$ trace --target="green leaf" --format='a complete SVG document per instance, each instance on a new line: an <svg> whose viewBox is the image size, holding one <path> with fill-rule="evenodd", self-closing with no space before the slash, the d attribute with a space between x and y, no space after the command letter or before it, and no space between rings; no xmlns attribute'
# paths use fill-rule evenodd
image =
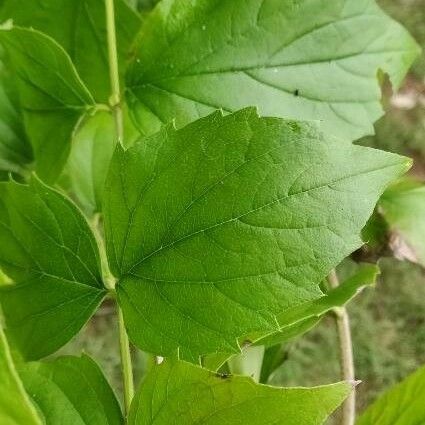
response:
<svg viewBox="0 0 425 425"><path fill-rule="evenodd" d="M0 414L0 424L5 425L43 425L37 414L37 412L26 393L18 374L15 368L9 348L3 331L0 326Z"/></svg>
<svg viewBox="0 0 425 425"><path fill-rule="evenodd" d="M279 332L270 335L257 341L256 344L270 346L284 342L309 330L328 312L337 308L342 307L350 301L360 291L366 286L375 284L380 269L375 265L371 264L363 264L355 274L342 283L336 288L331 290L320 298L314 300L287 310L276 317L281 328Z"/></svg>
<svg viewBox="0 0 425 425"><path fill-rule="evenodd" d="M390 245L396 257L400 259L406 259L425 266L425 222L422 217L425 217L425 184L410 180L404 180L390 187L383 195L379 203L379 211L383 215L389 226L390 230Z"/></svg>
<svg viewBox="0 0 425 425"><path fill-rule="evenodd" d="M0 291L0 299L6 322L8 335L16 344L26 359L37 359L52 353L71 339L86 322L102 300L105 294L100 271L98 250L95 239L87 223L81 214L71 202L33 177L29 186L21 185L14 182L0 183L0 265L6 274L14 280L15 284L3 287Z"/></svg>
<svg viewBox="0 0 425 425"><path fill-rule="evenodd" d="M4 172L13 172L18 173L32 162L33 158L31 145L26 136L16 88L13 74L5 64L5 56L0 47L0 170Z"/></svg>
<svg viewBox="0 0 425 425"><path fill-rule="evenodd" d="M276 317L291 308L320 297L319 282L345 257L361 245L360 232L385 186L409 167L410 161L399 156L353 145L333 138L325 139L315 125L293 122L275 118L259 118L253 108L224 117L218 112L177 131L169 127L126 150L118 147L111 162L104 198L105 230L108 257L112 272L119 278L117 292L130 336L134 343L149 353L167 355L179 348L182 357L194 360L200 355L215 352L239 352L237 339L254 333L266 334L279 330Z"/></svg>
<svg viewBox="0 0 425 425"><path fill-rule="evenodd" d="M419 425L425 423L425 410L424 406L425 392L425 367L422 367L410 375L404 380L387 391L362 414L355 425Z"/></svg>
<svg viewBox="0 0 425 425"><path fill-rule="evenodd" d="M33 146L37 171L41 178L47 181L54 181L61 171L69 153L72 134L83 114L92 106L94 101L86 88L81 81L69 57L61 47L52 39L34 30L18 28L8 29L4 27L0 29L0 41L7 51L17 79L19 94L25 122L25 128Z"/></svg>
<svg viewBox="0 0 425 425"><path fill-rule="evenodd" d="M43 416L45 425L120 425L124 423L119 404L112 390L98 366L90 357L84 355L80 357L61 357L50 363L29 363L19 370L24 386Z"/></svg>
<svg viewBox="0 0 425 425"><path fill-rule="evenodd" d="M265 349L264 356L261 369L260 382L266 384L275 371L287 360L288 356L288 352L283 343L279 345L274 345Z"/></svg>
<svg viewBox="0 0 425 425"><path fill-rule="evenodd" d="M0 12L0 16L2 20L12 19L16 25L34 28L54 38L69 54L79 74L98 102L107 103L110 95L110 87L108 61L106 23L104 1L100 0L5 0ZM118 55L121 74L125 71L125 63L128 58L131 44L140 27L140 18L122 0L115 0L115 11Z"/></svg>
<svg viewBox="0 0 425 425"><path fill-rule="evenodd" d="M232 1L210 0L163 0L149 16L138 37L135 57L127 77L128 92L135 119L143 132L152 133L158 130L161 124L175 118L179 127L220 108L229 112L251 105L258 106L262 114L304 120L323 120L324 131L353 140L373 132L373 122L382 115L381 94L376 72L381 69L389 75L394 85L398 86L419 51L418 46L405 30L381 11L373 0L238 0Z"/></svg>
<svg viewBox="0 0 425 425"><path fill-rule="evenodd" d="M351 256L354 261L359 262L377 263L381 258L390 256L391 254L388 246L389 238L389 231L388 224L379 212L379 206L374 212L362 230L362 238L365 242L365 244Z"/></svg>
<svg viewBox="0 0 425 425"><path fill-rule="evenodd" d="M66 170L70 181L70 190L76 197L84 209L92 213L101 209L101 200L106 176L110 160L113 154L116 143L114 121L112 116L106 112L99 112L91 117L84 123L76 134L73 141L71 151Z"/></svg>
<svg viewBox="0 0 425 425"><path fill-rule="evenodd" d="M75 134L73 140L70 155L63 176L66 177L66 182L62 186L74 196L82 207L90 215L94 212L101 212L102 200L105 181L110 161L116 146L115 125L113 117L110 113L103 111L98 111L95 115L88 117ZM130 120L126 109L124 109L124 137L127 146L133 144L140 136Z"/></svg>
<svg viewBox="0 0 425 425"><path fill-rule="evenodd" d="M266 336L250 335L241 341L241 345L245 345L242 354L247 350L251 350L252 344L259 346L273 347L304 334L317 325L326 313L332 310L343 306L348 303L351 299L367 285L371 285L375 284L376 278L379 273L379 269L376 265L368 264L363 264L355 274L339 285L339 287L331 290L321 297L289 309L283 314L277 315L277 319L279 326L279 330ZM212 370L217 370L232 356L228 353L214 353L203 357L203 365Z"/></svg>
<svg viewBox="0 0 425 425"><path fill-rule="evenodd" d="M193 425L201 423L207 425L238 424L315 425L321 424L327 417L345 398L351 390L351 385L343 383L311 388L277 388L256 384L251 378L239 376L225 376L179 361L167 361L162 364L154 367L145 379L134 399L131 407L128 421L129 425L169 424L184 425Z"/></svg>

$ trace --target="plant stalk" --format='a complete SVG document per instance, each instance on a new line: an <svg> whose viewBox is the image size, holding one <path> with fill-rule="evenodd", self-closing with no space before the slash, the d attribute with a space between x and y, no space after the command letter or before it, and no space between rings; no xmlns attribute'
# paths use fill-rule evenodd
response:
<svg viewBox="0 0 425 425"><path fill-rule="evenodd" d="M353 350L350 326L349 317L348 313L345 307L339 307L334 310L337 330L340 348L340 355L341 373L342 379L351 383L355 383L355 372L353 356ZM353 389L342 405L342 412L341 425L354 425L355 421L355 389ZM339 287L339 280L335 270L332 270L328 277L329 287L334 288Z"/></svg>
<svg viewBox="0 0 425 425"><path fill-rule="evenodd" d="M122 143L124 134L123 125L123 114L121 104L121 100L120 83L116 35L115 22L114 0L105 0L107 34L108 50L109 67L111 90L111 95L109 101L113 112L115 123L117 137L119 142Z"/></svg>
<svg viewBox="0 0 425 425"><path fill-rule="evenodd" d="M125 328L123 314L121 308L117 305L118 314L119 322L119 328L120 350L122 373L123 377L124 395L124 406L127 417L130 408L131 402L133 398L134 394L134 385L131 355L129 341L127 333Z"/></svg>
<svg viewBox="0 0 425 425"><path fill-rule="evenodd" d="M116 135L119 143L123 143L123 116L121 104L121 98L119 72L116 35L115 20L114 0L105 0L108 50L109 66L111 89L110 104L114 115ZM117 304L118 315L121 364L123 378L124 394L124 404L126 415L128 415L132 399L134 395L134 384L132 363L129 339L125 328L123 314L119 305Z"/></svg>

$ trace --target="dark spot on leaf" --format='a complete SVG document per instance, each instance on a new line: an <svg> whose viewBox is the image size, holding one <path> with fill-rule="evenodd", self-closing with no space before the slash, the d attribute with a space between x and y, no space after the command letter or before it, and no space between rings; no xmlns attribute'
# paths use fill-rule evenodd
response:
<svg viewBox="0 0 425 425"><path fill-rule="evenodd" d="M296 133L300 133L301 132L301 128L299 124L295 122L291 121L293 122L289 122L288 124L292 131Z"/></svg>
<svg viewBox="0 0 425 425"><path fill-rule="evenodd" d="M299 89L295 89L294 94L294 96L298 97L299 95Z"/></svg>
<svg viewBox="0 0 425 425"><path fill-rule="evenodd" d="M218 378L223 379L228 379L232 376L229 374L225 373L221 373L217 372L216 374L215 372L215 376Z"/></svg>

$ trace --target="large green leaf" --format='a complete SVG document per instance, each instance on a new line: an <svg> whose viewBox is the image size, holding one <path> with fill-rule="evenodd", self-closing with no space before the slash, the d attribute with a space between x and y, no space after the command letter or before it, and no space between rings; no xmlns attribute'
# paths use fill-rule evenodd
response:
<svg viewBox="0 0 425 425"><path fill-rule="evenodd" d="M0 291L0 299L6 322L8 334L18 346L25 358L36 359L52 353L71 339L86 322L103 298L105 294L100 271L98 251L95 240L88 225L80 213L71 202L33 177L30 186L21 185L14 182L0 183L0 265L7 275L14 280L16 284L3 286Z"/></svg>
<svg viewBox="0 0 425 425"><path fill-rule="evenodd" d="M382 115L380 87L377 80L377 73L380 68L389 75L396 88L419 51L418 46L405 30L381 11L373 0L236 0L232 1L210 0L162 0L143 25L138 41L135 58L128 72L127 83L135 118L143 132L150 133L159 129L160 124L175 118L179 127L219 108L228 111L234 111L246 106L257 105L262 114L305 120L323 120L323 130L352 140L373 132L372 123Z"/></svg>
<svg viewBox="0 0 425 425"><path fill-rule="evenodd" d="M384 194L379 203L379 211L383 215L389 226L390 232L390 244L393 251L396 256L401 259L407 259L425 266L425 184L410 180L404 180L395 185L391 186Z"/></svg>
<svg viewBox="0 0 425 425"><path fill-rule="evenodd" d="M63 49L51 38L31 29L13 28L7 26L0 29L0 42L6 49L13 66L17 82L27 133L33 145L37 171L40 176L47 181L53 181L59 174L68 156L71 144L72 133L81 117L89 108L93 107L93 99L88 91L81 81L69 57Z"/></svg>
<svg viewBox="0 0 425 425"><path fill-rule="evenodd" d="M13 73L5 66L4 59L4 54L0 51L0 170L7 172L22 172L22 169L32 162L33 157L31 145L26 136L24 127L22 114L20 108L17 90Z"/></svg>
<svg viewBox="0 0 425 425"><path fill-rule="evenodd" d="M343 383L311 388L277 388L256 384L251 378L239 376L223 376L180 361L168 361L154 367L145 379L132 404L128 421L128 425L167 425L171 424L182 425L193 425L201 423L207 425L241 424L310 425L320 425L327 417L345 398L351 390L351 384Z"/></svg>
<svg viewBox="0 0 425 425"><path fill-rule="evenodd" d="M75 65L82 79L90 90L97 101L107 103L110 93L105 9L103 0L5 0L3 6L0 10L0 17L4 20L12 18L16 25L35 28L51 36L67 51ZM141 19L122 0L114 0L115 6L117 42L120 69L124 74L125 62L128 58L131 44L139 29Z"/></svg>
<svg viewBox="0 0 425 425"><path fill-rule="evenodd" d="M20 376L28 393L38 407L43 417L45 425L120 425L124 423L119 404L111 388L96 363L84 354L82 357L61 357L50 363L30 363L19 369Z"/></svg>
<svg viewBox="0 0 425 425"><path fill-rule="evenodd" d="M117 290L130 336L135 344L149 352L166 355L178 348L184 358L197 359L198 355L214 352L238 352L237 338L254 333L270 333L279 329L275 316L293 307L320 297L319 283L334 266L362 244L359 234L385 186L410 166L408 159L331 138L325 139L315 125L272 118L259 118L253 108L224 117L218 112L177 131L169 127L126 150L119 147L114 155L106 184L104 205L107 252L112 272L119 278Z"/></svg>
<svg viewBox="0 0 425 425"><path fill-rule="evenodd" d="M24 388L15 368L7 342L2 329L0 328L0 417L0 423L3 425L43 425Z"/></svg>
<svg viewBox="0 0 425 425"><path fill-rule="evenodd" d="M410 375L404 380L390 389L374 402L361 416L356 423L356 425L421 425L425 423L425 407L424 403L425 397L425 367L422 367Z"/></svg>

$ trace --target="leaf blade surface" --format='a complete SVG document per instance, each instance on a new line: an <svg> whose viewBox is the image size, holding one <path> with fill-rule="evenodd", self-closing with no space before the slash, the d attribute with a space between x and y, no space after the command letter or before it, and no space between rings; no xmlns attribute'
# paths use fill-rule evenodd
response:
<svg viewBox="0 0 425 425"><path fill-rule="evenodd" d="M148 134L157 131L161 123L166 123L175 118L179 127L220 108L229 113L250 105L258 106L261 114L301 120L322 120L325 132L351 140L373 132L373 122L382 115L380 88L377 79L378 69L388 73L395 86L399 85L419 50L415 42L403 28L383 13L373 0L308 0L298 1L258 0L223 2L216 0L181 1L168 0L160 2L143 25L136 44L136 54L127 76L127 84L132 110L141 130Z"/></svg>
<svg viewBox="0 0 425 425"><path fill-rule="evenodd" d="M173 423L180 425L193 425L201 423L208 425L219 425L227 423L240 423L256 425L272 423L278 425L306 425L321 424L326 418L343 400L351 390L351 384L342 383L312 388L279 388L256 384L251 378L239 376L223 376L180 361L168 361L153 368L133 400L128 421L129 425L159 425Z"/></svg>
<svg viewBox="0 0 425 425"><path fill-rule="evenodd" d="M0 263L2 268L15 284L3 286L0 292L0 299L5 317L8 335L18 346L26 359L38 359L54 352L72 338L87 321L105 296L106 292L102 282L98 249L93 235L88 224L82 215L70 201L35 178L28 187L14 182L1 183L0 188L1 197L0 206Z"/></svg>
<svg viewBox="0 0 425 425"><path fill-rule="evenodd" d="M167 355L179 347L182 357L194 360L200 355L218 351L235 352L239 350L236 340L252 333L270 333L277 329L276 315L290 308L321 296L318 284L343 258L362 244L359 235L379 196L388 182L405 170L409 163L399 157L331 139L326 140L314 125L271 118L259 118L252 108L224 117L218 112L177 131L169 127L125 151L119 147L114 155L106 185L104 204L107 251L111 270L119 280L117 290L131 339L140 347L152 353Z"/></svg>
<svg viewBox="0 0 425 425"><path fill-rule="evenodd" d="M27 134L32 144L36 161L36 169L41 178L49 182L54 181L60 174L68 156L71 145L72 135L82 116L94 105L94 101L90 93L82 82L69 57L63 49L51 38L35 30L14 27L0 29L0 41L7 51L16 76L17 86Z"/></svg>

